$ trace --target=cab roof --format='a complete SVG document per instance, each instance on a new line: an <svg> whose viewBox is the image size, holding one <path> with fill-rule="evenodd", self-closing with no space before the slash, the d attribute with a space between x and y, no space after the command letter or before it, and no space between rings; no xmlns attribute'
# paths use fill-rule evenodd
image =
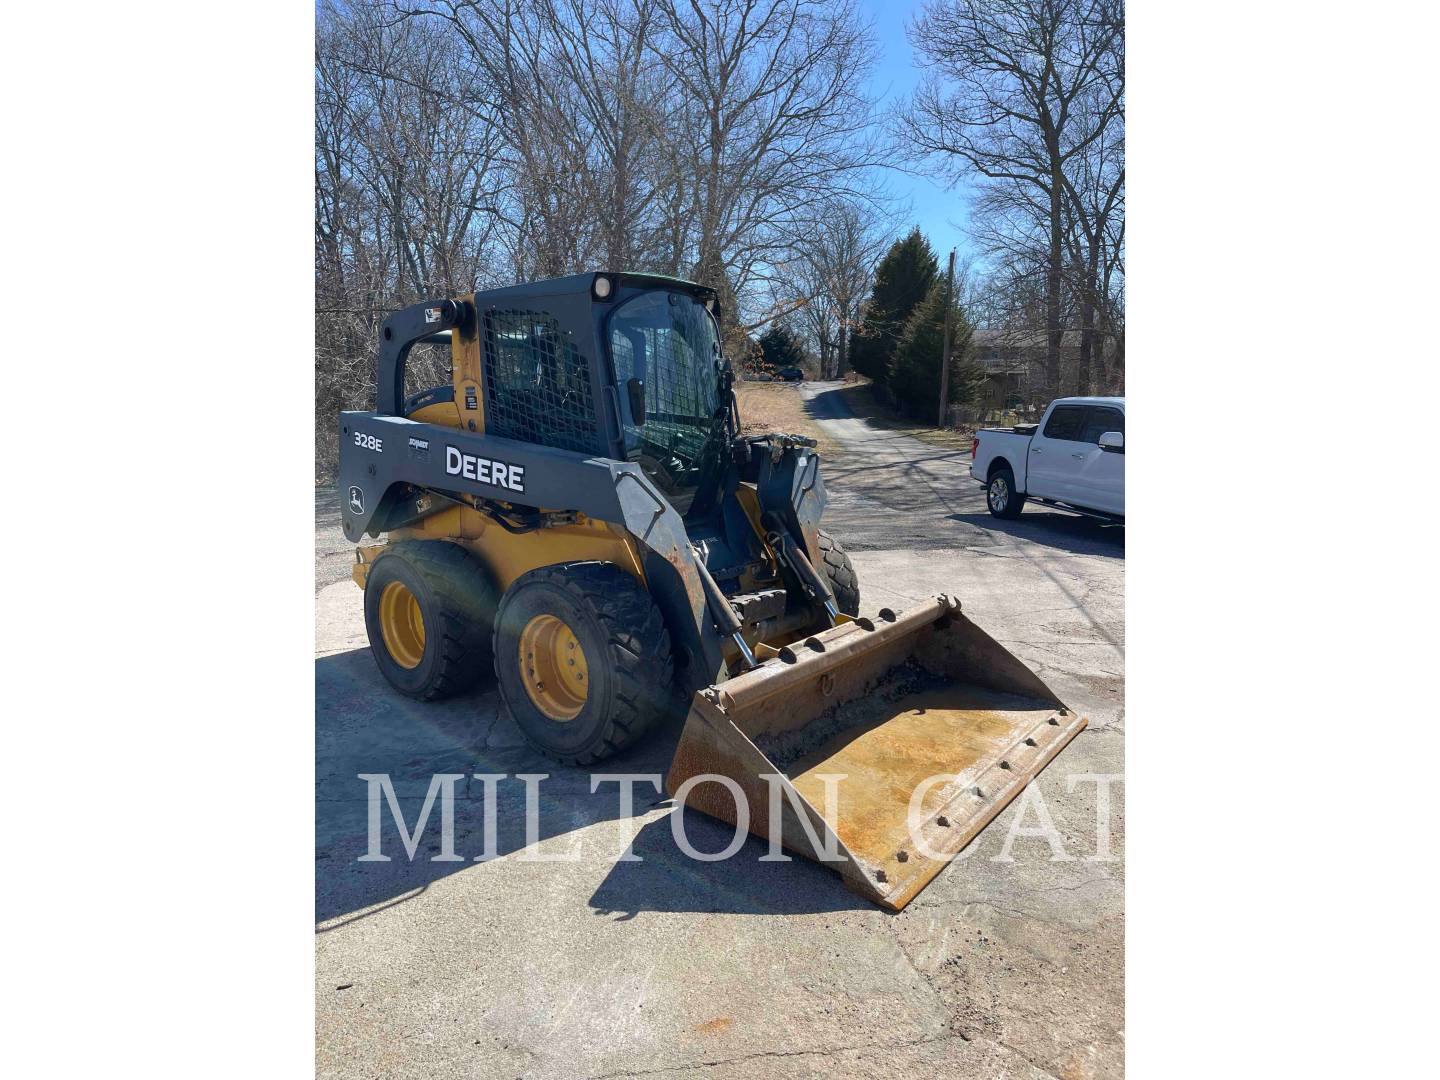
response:
<svg viewBox="0 0 1440 1080"><path fill-rule="evenodd" d="M580 294L592 295L592 289L596 278L603 275L612 278L617 290L624 287L645 288L662 288L685 292L702 300L716 299L715 289L694 282L659 274L628 272L594 271L546 279L509 286L477 291L477 300L525 299L539 297Z"/></svg>

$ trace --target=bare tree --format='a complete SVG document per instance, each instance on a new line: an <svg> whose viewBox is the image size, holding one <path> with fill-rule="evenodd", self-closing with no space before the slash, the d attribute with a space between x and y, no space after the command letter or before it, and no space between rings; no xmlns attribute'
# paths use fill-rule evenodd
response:
<svg viewBox="0 0 1440 1080"><path fill-rule="evenodd" d="M1012 206L1031 202L1044 231L1046 378L1051 392L1058 388L1066 243L1067 174L1123 112L1123 8L1121 0L936 0L910 28L911 42L931 70L914 95L896 114L896 131L918 157L935 161L954 178L970 173L1011 188Z"/></svg>
<svg viewBox="0 0 1440 1080"><path fill-rule="evenodd" d="M857 300L845 272L844 234L832 232L832 209L869 195L866 167L874 162L871 106L860 89L874 57L870 34L846 0L323 0L317 12L316 149L317 413L322 463L331 458L328 418L335 408L361 404L373 389L368 358L383 314L425 295L606 267L666 273L713 284L724 296L727 341L746 342L745 324L772 296L777 265L800 258L800 242L816 238L818 221L838 246L806 255L823 284L837 363ZM412 365L424 378L442 378L439 361Z"/></svg>
<svg viewBox="0 0 1440 1080"><path fill-rule="evenodd" d="M1076 295L1080 334L1076 389L1081 394L1092 392L1094 367L1098 364L1104 372L1107 347L1118 355L1123 346L1123 292L1118 292L1123 282L1124 183L1125 179L1123 116L1111 118L1100 134L1064 173L1071 272L1070 286ZM1104 107L1104 101L1082 100L1081 108ZM1111 389L1107 372L1100 381Z"/></svg>
<svg viewBox="0 0 1440 1080"><path fill-rule="evenodd" d="M421 296L473 287L496 237L497 219L483 211L503 184L496 131L477 111L451 107L450 102L467 96L483 97L454 39L432 26L395 22L381 3L330 4L320 9L316 53L316 161L317 457L324 469L334 456L329 419L337 409L363 405L373 392L373 350L379 323L386 313ZM416 364L416 379L440 374L422 364Z"/></svg>
<svg viewBox="0 0 1440 1080"><path fill-rule="evenodd" d="M687 173L694 232L685 239L694 278L740 297L762 275L767 264L786 253L799 223L812 220L819 207L838 194L862 194L864 167L873 163L869 136L871 108L859 89L874 60L874 48L851 0L658 0L656 5L668 35L655 54L673 76L682 104L669 127Z"/></svg>
<svg viewBox="0 0 1440 1080"><path fill-rule="evenodd" d="M850 341L860 318L860 309L872 283L874 268L895 236L888 214L871 200L840 199L830 200L775 268L772 278L777 304L798 304L805 328L816 349L821 378L841 378L848 368Z"/></svg>

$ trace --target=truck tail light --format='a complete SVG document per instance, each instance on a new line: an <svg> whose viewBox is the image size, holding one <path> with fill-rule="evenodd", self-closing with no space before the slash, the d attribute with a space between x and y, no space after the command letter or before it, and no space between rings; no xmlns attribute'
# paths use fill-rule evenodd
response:
<svg viewBox="0 0 1440 1080"><path fill-rule="evenodd" d="M972 437L971 455L973 460L976 456L978 452L978 446L979 442L978 435Z"/></svg>

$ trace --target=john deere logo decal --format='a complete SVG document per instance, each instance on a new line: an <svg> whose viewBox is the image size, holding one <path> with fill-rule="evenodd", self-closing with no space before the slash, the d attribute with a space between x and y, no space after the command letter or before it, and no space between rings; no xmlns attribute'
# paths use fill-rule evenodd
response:
<svg viewBox="0 0 1440 1080"><path fill-rule="evenodd" d="M358 486L350 486L348 494L350 510L356 514L364 514L364 498L362 489Z"/></svg>

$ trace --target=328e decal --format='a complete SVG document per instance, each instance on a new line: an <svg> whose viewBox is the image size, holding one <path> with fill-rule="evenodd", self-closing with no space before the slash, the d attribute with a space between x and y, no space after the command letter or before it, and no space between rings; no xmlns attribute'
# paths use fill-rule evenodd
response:
<svg viewBox="0 0 1440 1080"><path fill-rule="evenodd" d="M365 449L371 450L375 452L383 452L383 444L382 439L376 436L357 431L354 434L354 444Z"/></svg>

